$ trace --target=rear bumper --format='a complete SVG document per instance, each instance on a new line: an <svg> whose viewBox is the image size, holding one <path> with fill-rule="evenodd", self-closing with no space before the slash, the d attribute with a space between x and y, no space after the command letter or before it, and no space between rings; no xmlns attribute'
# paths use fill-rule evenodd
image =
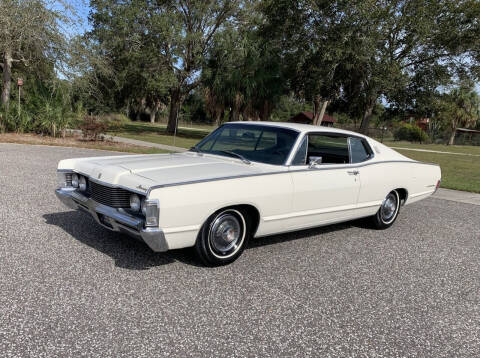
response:
<svg viewBox="0 0 480 358"><path fill-rule="evenodd" d="M121 232L145 242L154 252L166 252L169 248L163 230L159 228L144 228L144 220L120 211L116 209L101 204L73 190L65 189L57 189L55 193L58 198L68 207L74 209L87 212L102 226L114 232Z"/></svg>

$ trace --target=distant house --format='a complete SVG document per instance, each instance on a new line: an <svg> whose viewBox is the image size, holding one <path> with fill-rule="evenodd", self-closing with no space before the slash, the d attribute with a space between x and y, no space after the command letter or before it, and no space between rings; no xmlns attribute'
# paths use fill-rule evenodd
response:
<svg viewBox="0 0 480 358"><path fill-rule="evenodd" d="M291 122L307 124L313 124L313 120L314 116L312 112L305 111L299 113L291 118L290 119L289 121ZM334 117L327 115L329 114L324 114L321 123L322 126L333 126L333 125L336 121Z"/></svg>
<svg viewBox="0 0 480 358"><path fill-rule="evenodd" d="M427 131L429 123L430 123L430 119L428 118L423 117L419 118L413 115L407 115L406 119L404 122L406 123L415 124L419 127L424 131Z"/></svg>

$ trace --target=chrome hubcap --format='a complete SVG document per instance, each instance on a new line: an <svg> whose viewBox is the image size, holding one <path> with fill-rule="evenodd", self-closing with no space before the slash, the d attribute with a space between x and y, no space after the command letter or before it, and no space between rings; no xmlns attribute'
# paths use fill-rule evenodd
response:
<svg viewBox="0 0 480 358"><path fill-rule="evenodd" d="M393 219L397 210L397 205L398 205L396 196L394 193L390 193L385 200L381 208L381 216L383 221L387 223Z"/></svg>
<svg viewBox="0 0 480 358"><path fill-rule="evenodd" d="M210 230L209 239L213 250L222 255L227 255L233 253L238 248L239 242L242 237L242 227L238 219L234 215L226 213L226 214L221 215L213 222Z"/></svg>

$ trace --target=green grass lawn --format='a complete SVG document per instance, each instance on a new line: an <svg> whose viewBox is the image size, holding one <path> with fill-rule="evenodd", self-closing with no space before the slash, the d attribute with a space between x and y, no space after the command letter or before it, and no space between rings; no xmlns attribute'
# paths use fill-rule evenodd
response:
<svg viewBox="0 0 480 358"><path fill-rule="evenodd" d="M137 134L127 133L117 133L116 135L123 137L128 138L154 143L180 147L185 148L190 148L198 143L202 139L196 138L191 138L183 136L177 136L174 141L173 136L159 134L152 132L145 132Z"/></svg>
<svg viewBox="0 0 480 358"><path fill-rule="evenodd" d="M115 132L120 133L138 134L149 133L166 134L166 124L156 123L152 124L147 122L135 122L131 122L123 123L117 128ZM180 136L203 139L202 138L215 129L216 128L212 126L202 125L197 126L186 127L178 126L177 135Z"/></svg>
<svg viewBox="0 0 480 358"><path fill-rule="evenodd" d="M412 143L404 141L388 141L383 143L391 147L400 147L417 149L434 150L436 151L451 152L467 154L473 154L480 155L480 146L455 145L449 146L441 144L426 144Z"/></svg>
<svg viewBox="0 0 480 358"><path fill-rule="evenodd" d="M198 128L193 128L179 127L175 138L171 135L166 135L166 125L162 124L154 124L142 122L130 122L121 125L115 132L110 132L110 134L143 141L180 147L189 148L195 145L215 128L211 126L202 126Z"/></svg>

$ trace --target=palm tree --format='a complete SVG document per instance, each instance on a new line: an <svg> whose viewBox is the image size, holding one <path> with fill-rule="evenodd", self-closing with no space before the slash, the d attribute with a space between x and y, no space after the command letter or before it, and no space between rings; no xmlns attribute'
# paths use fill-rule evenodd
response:
<svg viewBox="0 0 480 358"><path fill-rule="evenodd" d="M471 84L463 84L459 87L454 89L449 93L445 95L442 101L442 106L441 117L448 122L451 130L450 139L449 137L448 145L453 145L455 140L456 130L460 127L468 127L474 125L480 117L480 98Z"/></svg>

